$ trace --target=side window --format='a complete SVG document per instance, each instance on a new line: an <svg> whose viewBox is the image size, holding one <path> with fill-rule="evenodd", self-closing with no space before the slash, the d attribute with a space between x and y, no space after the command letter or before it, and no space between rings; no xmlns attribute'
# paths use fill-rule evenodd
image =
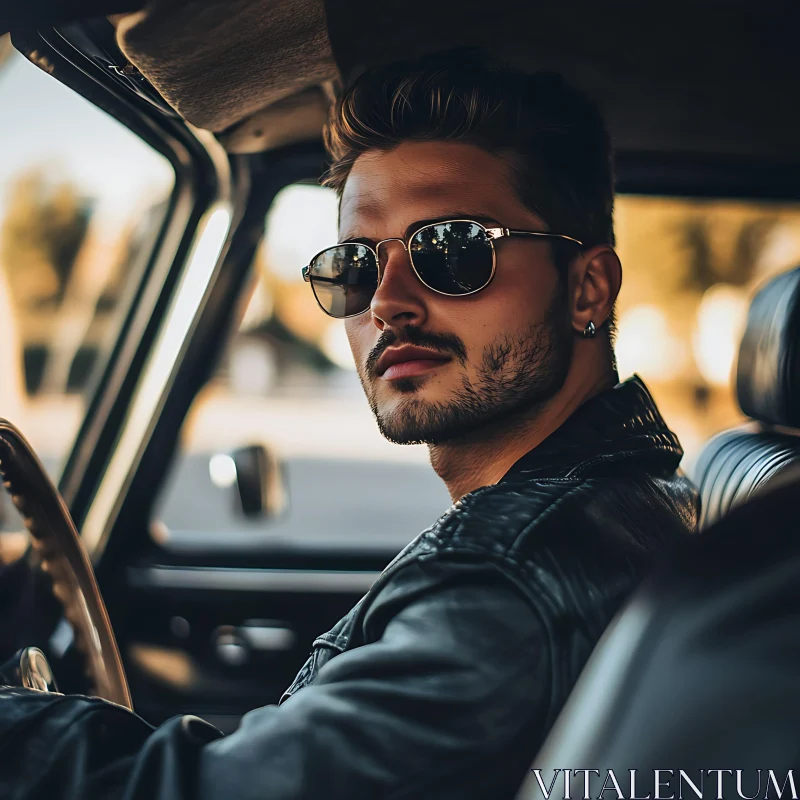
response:
<svg viewBox="0 0 800 800"><path fill-rule="evenodd" d="M689 473L707 439L719 431L744 421L736 400L735 377L739 344L745 326L750 299L760 285L774 275L797 266L800 261L800 206L796 203L778 203L765 201L623 195L617 198L615 216L617 247L623 266L623 284L617 304L617 327L616 354L621 379L637 372L649 386L669 426L678 434L685 452L684 467Z"/></svg>
<svg viewBox="0 0 800 800"><path fill-rule="evenodd" d="M331 189L300 184L287 187L278 195L266 219L264 243L257 259L249 303L217 374L197 396L181 432L181 451L157 507L154 534L167 546L257 546L261 541L300 538L331 543L388 544L400 548L439 517L450 504L449 495L429 465L427 447L392 445L381 437L358 380L342 321L327 317L318 307L300 272L316 252L337 241L337 200Z"/></svg>
<svg viewBox="0 0 800 800"><path fill-rule="evenodd" d="M0 363L0 415L15 423L33 444L53 478L57 480L81 421L97 374L108 358L128 298L137 282L161 224L175 178L169 162L117 122L14 52L0 63ZM0 497L0 530L15 533L21 525L6 496Z"/></svg>

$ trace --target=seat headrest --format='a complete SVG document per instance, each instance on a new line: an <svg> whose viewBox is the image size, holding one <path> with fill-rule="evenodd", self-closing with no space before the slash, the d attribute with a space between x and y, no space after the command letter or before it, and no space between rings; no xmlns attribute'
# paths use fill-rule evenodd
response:
<svg viewBox="0 0 800 800"><path fill-rule="evenodd" d="M740 407L746 415L761 422L796 428L800 428L800 268L796 268L769 281L756 295L751 303L745 332L740 346L737 373L737 394Z"/></svg>

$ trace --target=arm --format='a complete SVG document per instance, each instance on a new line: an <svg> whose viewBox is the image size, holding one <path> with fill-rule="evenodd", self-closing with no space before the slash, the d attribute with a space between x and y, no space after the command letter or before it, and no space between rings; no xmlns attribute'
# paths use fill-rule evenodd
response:
<svg viewBox="0 0 800 800"><path fill-rule="evenodd" d="M75 800L106 798L177 800L283 800L313 798L352 800L388 798L492 798L513 797L542 739L550 710L551 656L546 631L530 605L504 576L489 566L441 562L413 563L395 574L374 599L359 628L367 643L336 656L322 667L315 680L280 706L261 708L246 715L238 731L226 738L194 717L174 718L155 730L123 708L94 699L26 692L17 697L0 693L0 787L12 785L20 798L35 788L52 798Z"/></svg>
<svg viewBox="0 0 800 800"><path fill-rule="evenodd" d="M337 656L323 666L314 683L302 689L281 706L256 710L247 715L237 733L206 746L201 755L198 788L200 798L347 798L504 796L518 786L539 742L550 702L549 653L541 621L509 580L488 566L467 564L417 562L399 572L379 594L362 623L368 643Z"/></svg>

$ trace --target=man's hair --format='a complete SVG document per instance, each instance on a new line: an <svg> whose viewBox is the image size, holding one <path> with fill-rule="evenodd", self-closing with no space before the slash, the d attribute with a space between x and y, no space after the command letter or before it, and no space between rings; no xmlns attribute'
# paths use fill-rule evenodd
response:
<svg viewBox="0 0 800 800"><path fill-rule="evenodd" d="M323 182L341 194L356 158L370 150L389 150L405 141L457 141L472 144L507 159L511 166L515 192L523 204L543 219L551 231L575 237L588 246L614 243L612 150L601 112L587 96L567 83L561 76L550 72L525 73L471 49L434 54L413 62L383 66L366 71L339 97L324 133L332 164ZM574 244L553 241L554 259L561 272L575 254ZM613 334L613 317L607 326Z"/></svg>

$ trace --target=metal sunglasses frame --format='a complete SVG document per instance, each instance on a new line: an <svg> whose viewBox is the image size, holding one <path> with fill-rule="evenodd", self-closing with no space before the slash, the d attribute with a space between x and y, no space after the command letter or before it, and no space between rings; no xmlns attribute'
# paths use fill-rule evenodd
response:
<svg viewBox="0 0 800 800"><path fill-rule="evenodd" d="M518 236L559 239L572 242L583 248L583 242L573 237L567 235L547 232L518 230L504 227L487 227L474 220L464 219L449 219L428 224L418 229L406 239L398 237L391 237L377 242L374 247L360 243L352 243L365 248L374 254L378 271L378 287L380 283L380 259L378 251L381 245L393 241L400 241L408 255L415 276L425 287L437 294L449 297L465 297L481 291L491 284L495 274L497 258L494 242L500 238ZM424 281L414 263L413 256L409 247L411 240L422 232L431 228L457 222L469 223L481 229L486 235L490 245L492 257L492 269L489 277L483 285L468 292L456 294L441 291L432 287ZM367 312L370 306L356 313L339 316L330 313L321 303L314 288L314 280L326 283L337 283L337 279L311 275L311 266L318 257L329 251L347 244L342 243L325 248L316 254L310 261L310 265L303 268L302 275L304 281L310 283L316 301L325 314L337 319L345 319L359 316Z"/></svg>

